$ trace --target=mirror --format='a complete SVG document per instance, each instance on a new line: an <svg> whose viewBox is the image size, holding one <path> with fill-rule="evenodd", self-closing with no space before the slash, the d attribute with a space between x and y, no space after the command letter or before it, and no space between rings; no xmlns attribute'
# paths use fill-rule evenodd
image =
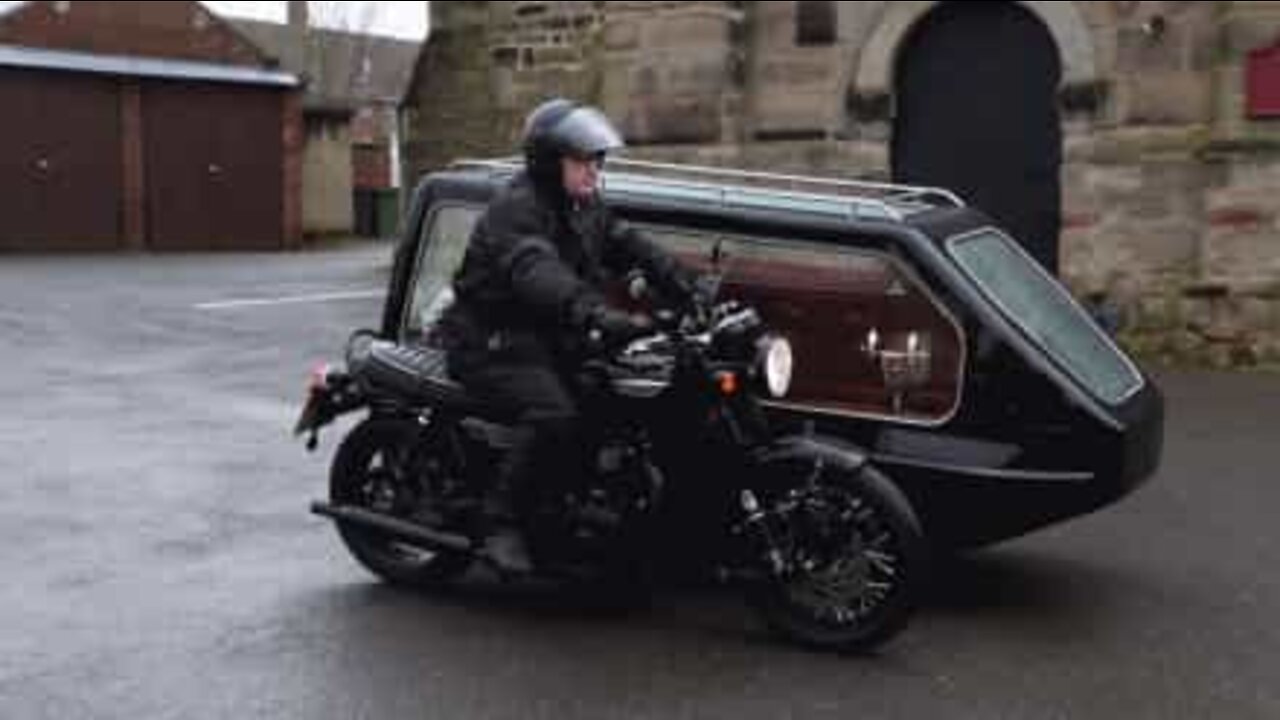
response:
<svg viewBox="0 0 1280 720"><path fill-rule="evenodd" d="M713 273L719 273L721 269L721 265L724 259L723 238L718 238L715 242L711 252L711 269Z"/></svg>

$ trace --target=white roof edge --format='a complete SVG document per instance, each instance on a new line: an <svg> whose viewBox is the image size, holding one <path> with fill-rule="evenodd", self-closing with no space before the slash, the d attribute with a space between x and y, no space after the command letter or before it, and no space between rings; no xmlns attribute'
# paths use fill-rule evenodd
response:
<svg viewBox="0 0 1280 720"><path fill-rule="evenodd" d="M0 8L0 18L3 18L30 4L31 4L29 0L27 1L10 3L8 7Z"/></svg>
<svg viewBox="0 0 1280 720"><path fill-rule="evenodd" d="M216 82L236 84L262 85L286 88L298 87L301 83L296 75L281 71L179 60L106 55L7 45L0 45L0 67L11 67L93 73L98 74Z"/></svg>

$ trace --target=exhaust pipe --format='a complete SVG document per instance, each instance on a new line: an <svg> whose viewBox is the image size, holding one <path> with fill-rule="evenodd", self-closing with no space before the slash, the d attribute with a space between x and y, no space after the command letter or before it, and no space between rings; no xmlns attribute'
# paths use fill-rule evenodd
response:
<svg viewBox="0 0 1280 720"><path fill-rule="evenodd" d="M409 544L420 546L427 550L461 552L474 552L474 546L470 539L460 535L435 531L417 524L362 508L349 506L336 506L323 502L314 502L311 506L312 513L340 522L346 523L385 534Z"/></svg>

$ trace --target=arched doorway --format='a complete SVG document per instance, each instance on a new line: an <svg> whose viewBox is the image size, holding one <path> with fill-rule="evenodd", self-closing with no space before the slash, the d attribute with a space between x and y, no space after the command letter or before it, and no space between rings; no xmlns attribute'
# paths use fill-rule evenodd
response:
<svg viewBox="0 0 1280 720"><path fill-rule="evenodd" d="M1056 101L1061 69L1058 49L1050 32L1036 15L1014 2L969 2L941 2L914 27L899 51L895 75L896 108L892 150L893 175L900 182L940 185L956 190L971 204L992 216L1052 273L1057 271L1060 204L1061 127Z"/></svg>

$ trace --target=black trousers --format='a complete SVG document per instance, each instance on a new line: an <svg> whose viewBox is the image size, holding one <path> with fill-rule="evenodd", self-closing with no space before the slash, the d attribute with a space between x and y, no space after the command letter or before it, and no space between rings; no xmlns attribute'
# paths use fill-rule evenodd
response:
<svg viewBox="0 0 1280 720"><path fill-rule="evenodd" d="M523 513L535 502L540 492L573 486L582 467L582 455L579 408L567 380L553 367L538 363L486 360L473 357L451 365L451 373L478 399L517 409L519 417L515 444L505 458L498 475L499 490L508 494L517 513Z"/></svg>

